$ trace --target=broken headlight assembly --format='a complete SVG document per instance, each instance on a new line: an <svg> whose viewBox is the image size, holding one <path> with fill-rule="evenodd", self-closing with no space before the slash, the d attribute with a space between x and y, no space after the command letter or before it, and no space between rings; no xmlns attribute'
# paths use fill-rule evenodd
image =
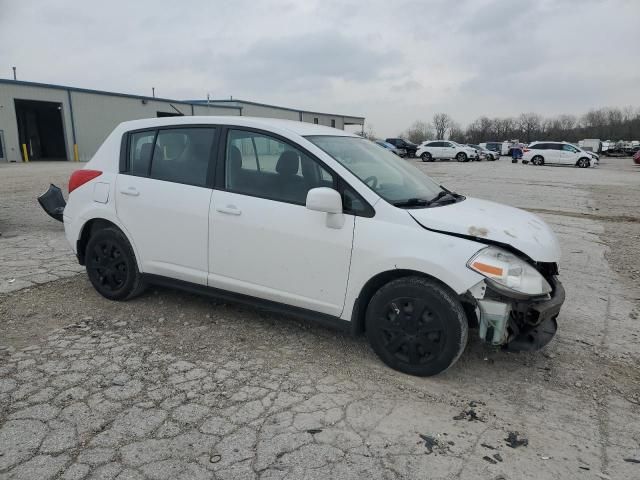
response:
<svg viewBox="0 0 640 480"><path fill-rule="evenodd" d="M551 292L552 288L542 275L531 265L517 256L507 251L497 247L487 247L475 254L466 264L469 268L486 277L492 286L508 295L509 292L531 296L545 295Z"/></svg>

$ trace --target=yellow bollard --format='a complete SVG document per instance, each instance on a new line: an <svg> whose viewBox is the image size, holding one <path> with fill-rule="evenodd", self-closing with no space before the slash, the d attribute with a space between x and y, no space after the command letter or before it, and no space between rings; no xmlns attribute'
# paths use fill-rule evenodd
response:
<svg viewBox="0 0 640 480"><path fill-rule="evenodd" d="M29 162L28 151L27 153L27 148L26 144L22 144L23 156L23 162Z"/></svg>
<svg viewBox="0 0 640 480"><path fill-rule="evenodd" d="M78 146L77 144L74 144L74 161L77 162L79 161L79 157Z"/></svg>

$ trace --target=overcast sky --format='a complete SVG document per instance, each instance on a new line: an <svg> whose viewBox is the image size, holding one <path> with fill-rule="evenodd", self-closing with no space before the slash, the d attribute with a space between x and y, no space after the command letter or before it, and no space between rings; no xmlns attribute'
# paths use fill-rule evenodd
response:
<svg viewBox="0 0 640 480"><path fill-rule="evenodd" d="M196 0L192 1L130 0L0 0L0 77L11 78L11 66L18 66L18 79L138 94L150 94L153 85L158 96L180 99L233 97L305 109L365 116L379 136L396 135L416 120L430 120L434 112L445 111L464 126L480 115L504 116L532 110L544 116L566 113L580 114L595 106L640 106L640 0L555 0L551 1L499 0L264 0Z"/></svg>

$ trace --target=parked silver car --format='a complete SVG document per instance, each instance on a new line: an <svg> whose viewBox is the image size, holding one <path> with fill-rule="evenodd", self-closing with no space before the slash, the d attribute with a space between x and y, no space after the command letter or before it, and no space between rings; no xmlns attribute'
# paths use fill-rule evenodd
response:
<svg viewBox="0 0 640 480"><path fill-rule="evenodd" d="M398 148L391 144L387 142L380 140L376 140L375 143L383 148L384 148L399 156L400 157L406 157L407 153L408 152L404 149Z"/></svg>

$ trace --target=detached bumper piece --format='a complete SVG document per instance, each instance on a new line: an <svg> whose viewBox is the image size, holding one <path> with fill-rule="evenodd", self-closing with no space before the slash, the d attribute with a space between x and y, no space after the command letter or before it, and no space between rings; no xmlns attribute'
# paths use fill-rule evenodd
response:
<svg viewBox="0 0 640 480"><path fill-rule="evenodd" d="M552 293L546 297L530 298L523 297L517 298L511 297L487 283L483 298L477 300L480 338L491 345L501 345L509 351L528 351L539 350L549 343L557 331L557 317L566 297L563 286L554 275L547 278L552 286Z"/></svg>
<svg viewBox="0 0 640 480"><path fill-rule="evenodd" d="M46 213L53 218L61 222L63 221L63 214L66 204L61 189L51 183L48 190L37 198L38 202Z"/></svg>

